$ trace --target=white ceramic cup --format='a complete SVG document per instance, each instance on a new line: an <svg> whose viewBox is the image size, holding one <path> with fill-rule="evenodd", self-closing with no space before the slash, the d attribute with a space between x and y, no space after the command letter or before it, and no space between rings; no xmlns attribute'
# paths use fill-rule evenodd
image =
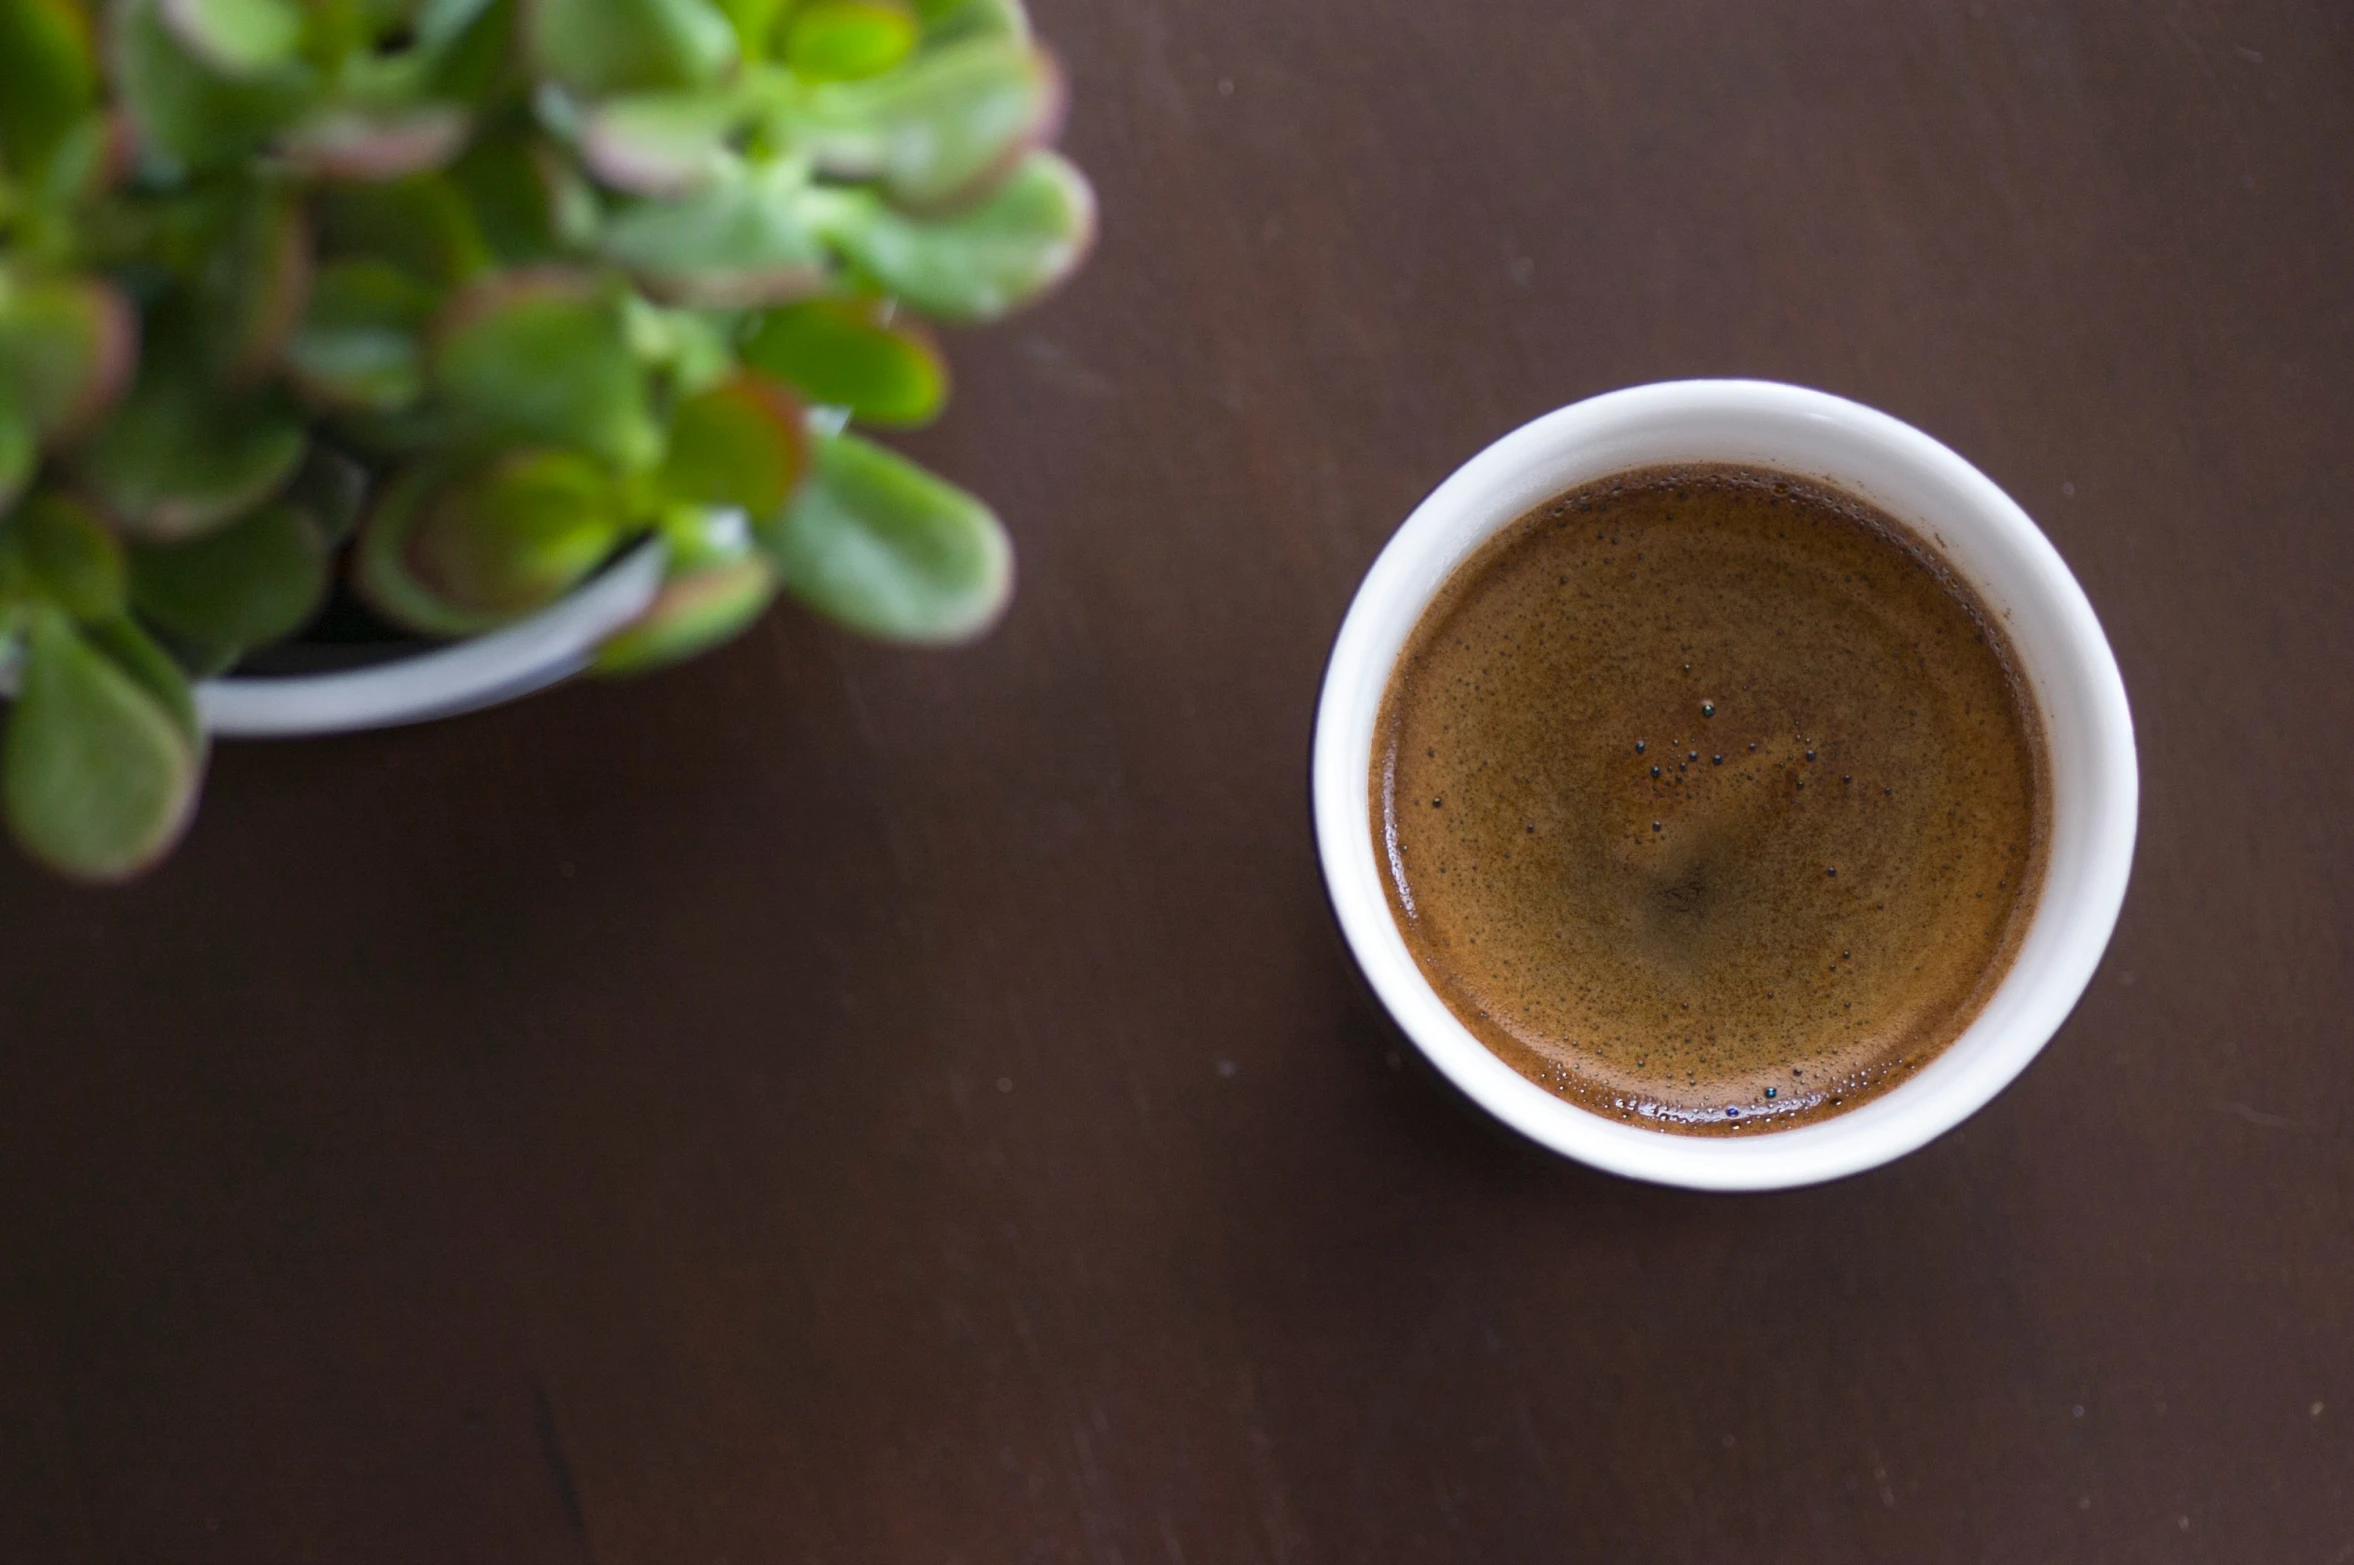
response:
<svg viewBox="0 0 2354 1565"><path fill-rule="evenodd" d="M1619 1175L1704 1190L1759 1190L1806 1185L1883 1165L1929 1142L1980 1108L2020 1074L2060 1026L2086 987L2110 938L2124 896L2136 832L2138 780L2130 711L2115 660L2088 601L2056 550L2015 502L1957 453L1891 416L1825 393L1768 382L1717 380L1653 384L1598 396L1543 416L1497 441L1449 477L1408 518L1370 569L1340 630L1320 696L1312 760L1312 797L1320 860L1340 927L1374 992L1408 1036L1452 1082L1499 1119L1548 1148ZM1482 543L1543 501L1599 477L1648 465L1733 462L1808 477L1867 500L1905 524L1971 584L2008 633L2044 722L2052 785L2049 864L2027 934L2006 977L1962 1036L1914 1076L1852 1110L1811 1124L1732 1136L1685 1136L1619 1122L1557 1097L1516 1072L1465 1028L1418 970L1385 898L1369 804L1370 763L1380 702L1401 649L1439 588Z"/></svg>

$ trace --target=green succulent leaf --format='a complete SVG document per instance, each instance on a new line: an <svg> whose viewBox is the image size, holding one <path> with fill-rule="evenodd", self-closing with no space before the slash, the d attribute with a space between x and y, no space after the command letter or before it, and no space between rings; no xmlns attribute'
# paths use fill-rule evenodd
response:
<svg viewBox="0 0 2354 1565"><path fill-rule="evenodd" d="M315 23L305 54L332 70L336 104L377 113L394 113L412 107L484 104L508 98L522 83L513 38L513 0L496 0L485 6L373 6L374 15L355 15L367 0L300 0ZM455 17L462 23L452 31L436 20L437 14Z"/></svg>
<svg viewBox="0 0 2354 1565"><path fill-rule="evenodd" d="M307 398L330 407L394 412L417 404L424 392L423 334L437 304L436 295L410 275L379 261L347 260L322 268L312 289L307 309L285 354L291 380Z"/></svg>
<svg viewBox="0 0 2354 1565"><path fill-rule="evenodd" d="M594 231L593 197L580 175L548 145L533 136L499 135L477 138L451 167L446 177L463 198L481 234L498 261L508 265L532 265L552 262L570 241L569 227ZM585 222L565 210L582 202L593 203Z"/></svg>
<svg viewBox="0 0 2354 1565"><path fill-rule="evenodd" d="M940 47L976 38L993 38L1027 44L1033 34L1022 0L914 0L923 25L925 48Z"/></svg>
<svg viewBox="0 0 2354 1565"><path fill-rule="evenodd" d="M73 277L16 282L0 271L0 395L31 428L38 440L67 440L89 426L115 402L128 382L137 354L137 318L128 301L113 286L93 278Z"/></svg>
<svg viewBox="0 0 2354 1565"><path fill-rule="evenodd" d="M181 163L202 168L252 153L303 112L315 94L315 75L297 61L249 79L236 79L210 67L187 48L163 20L161 0L120 0L113 10L113 60L121 97L149 147Z"/></svg>
<svg viewBox="0 0 2354 1565"><path fill-rule="evenodd" d="M103 248L102 234L106 219L90 212L91 205L113 192L128 171L132 154L132 130L127 119L96 109L72 124L56 141L39 179L40 197L54 212L72 216L100 232L84 231L81 237L93 252Z"/></svg>
<svg viewBox="0 0 2354 1565"><path fill-rule="evenodd" d="M666 583L645 612L598 648L592 667L606 675L644 672L700 654L734 638L756 621L778 593L779 583L775 569L765 558L755 555L681 575Z"/></svg>
<svg viewBox="0 0 2354 1565"><path fill-rule="evenodd" d="M238 27L257 26L265 29L275 23L254 20L265 12L285 16L284 6L292 4L296 46L275 64L299 57L314 62L329 62L338 68L340 88L350 88L356 76L347 68L357 67L356 79L364 81L372 68L397 52L390 31L405 22L406 0L271 0L259 6L243 6L232 1L225 9L249 13L236 19ZM174 15L219 8L210 0L163 0L166 25L179 33Z"/></svg>
<svg viewBox="0 0 2354 1565"><path fill-rule="evenodd" d="M786 37L785 61L796 74L811 81L852 81L876 76L900 64L914 48L920 24L913 10L901 0L814 0L794 11Z"/></svg>
<svg viewBox="0 0 2354 1565"><path fill-rule="evenodd" d="M667 574L671 580L742 560L758 551L749 515L738 505L680 503L665 506L656 518L655 532L665 547Z"/></svg>
<svg viewBox="0 0 2354 1565"><path fill-rule="evenodd" d="M124 550L90 505L63 493L47 489L28 498L10 515L1 545L18 560L26 587L83 622L101 620L122 614L126 601Z"/></svg>
<svg viewBox="0 0 2354 1565"><path fill-rule="evenodd" d="M201 753L205 740L201 717L185 672L170 654L126 613L80 625L83 636L154 699L191 747Z"/></svg>
<svg viewBox="0 0 2354 1565"><path fill-rule="evenodd" d="M570 451L517 451L467 471L434 464L411 470L393 482L367 519L353 560L354 586L369 603L393 622L432 636L479 634L557 599L601 564L621 537L621 519L612 482L596 464Z"/></svg>
<svg viewBox="0 0 2354 1565"><path fill-rule="evenodd" d="M84 119L97 96L98 78L96 51L85 11L72 0L0 0L0 130L0 150L7 164L26 174L44 170L63 139Z"/></svg>
<svg viewBox="0 0 2354 1565"><path fill-rule="evenodd" d="M385 182L441 168L456 156L471 129L468 115L455 105L435 103L390 110L334 108L309 115L281 137L280 152L293 172L309 178L353 182Z"/></svg>
<svg viewBox="0 0 2354 1565"><path fill-rule="evenodd" d="M656 480L666 496L700 506L733 507L750 517L766 517L781 507L799 482L807 464L805 417L801 404L783 387L760 375L744 373L678 404L669 427L667 456Z"/></svg>
<svg viewBox="0 0 2354 1565"><path fill-rule="evenodd" d="M424 0L417 6L410 25L419 49L431 52L445 49L470 30L496 4L498 0Z"/></svg>
<svg viewBox="0 0 2354 1565"><path fill-rule="evenodd" d="M17 410L5 392L0 392L0 516L4 516L30 482L39 462L38 447L31 421Z"/></svg>
<svg viewBox="0 0 2354 1565"><path fill-rule="evenodd" d="M509 272L476 285L452 302L436 326L431 352L432 382L451 413L523 440L578 447L627 470L648 468L660 459L662 446L644 370L631 349L622 308L611 291L584 275L554 270Z"/></svg>
<svg viewBox="0 0 2354 1565"><path fill-rule="evenodd" d="M493 259L488 241L464 195L447 174L427 172L382 184L340 184L321 189L314 203L320 255L328 259L357 258L386 262L433 286L451 286L467 282L490 269Z"/></svg>
<svg viewBox="0 0 2354 1565"><path fill-rule="evenodd" d="M298 320L302 317L312 282L312 245L310 227L300 204L287 192L261 187L236 205L198 280L197 314L211 367L229 390L245 390L277 368Z"/></svg>
<svg viewBox="0 0 2354 1565"><path fill-rule="evenodd" d="M707 0L538 0L527 12L528 45L540 72L566 88L592 98L614 93L712 85L724 77L737 61L737 32L726 14Z"/></svg>
<svg viewBox="0 0 2354 1565"><path fill-rule="evenodd" d="M895 202L927 209L956 203L994 185L1027 150L1052 138L1066 102L1063 78L1052 57L1039 47L983 38L927 52L903 68L869 80L822 85L805 95L798 125L821 169L843 177L877 180Z"/></svg>
<svg viewBox="0 0 2354 1565"><path fill-rule="evenodd" d="M157 644L185 679L192 681L208 680L227 673L240 663L249 649L228 643L200 642L152 626Z"/></svg>
<svg viewBox="0 0 2354 1565"><path fill-rule="evenodd" d="M600 180L617 189L651 197L674 197L697 189L726 174L737 161L729 143L746 122L747 110L733 94L707 91L649 93L611 99L596 107L584 120L579 139L581 158Z"/></svg>
<svg viewBox="0 0 2354 1565"><path fill-rule="evenodd" d="M291 634L310 619L323 600L328 578L327 547L309 512L294 504L282 500L265 505L217 533L181 544L134 546L129 559L129 598L141 615L165 631L194 643L246 647L265 645Z"/></svg>
<svg viewBox="0 0 2354 1565"><path fill-rule="evenodd" d="M32 616L18 695L0 754L0 793L13 835L31 856L64 876L92 882L120 882L154 864L180 836L191 815L203 771L203 748L153 688L55 611L37 610Z"/></svg>
<svg viewBox="0 0 2354 1565"><path fill-rule="evenodd" d="M856 631L888 641L938 644L965 641L985 631L1001 614L1012 588L1012 549L1001 524L984 503L893 453L847 434L818 441L812 475L782 512L760 524L757 535L791 593L818 611Z"/></svg>
<svg viewBox="0 0 2354 1565"><path fill-rule="evenodd" d="M804 205L837 248L880 287L926 315L958 323L996 320L1038 297L1076 269L1093 241L1095 206L1092 192L1081 172L1054 152L1029 153L1009 178L983 204L947 218L918 222L863 190L814 190Z"/></svg>
<svg viewBox="0 0 2354 1565"><path fill-rule="evenodd" d="M147 354L137 382L116 412L77 454L77 465L89 490L133 537L157 541L191 538L216 529L277 492L301 462L307 440L303 426L276 396L267 393L242 397L225 395L191 353L167 350Z"/></svg>
<svg viewBox="0 0 2354 1565"><path fill-rule="evenodd" d="M717 0L718 6L727 16L736 33L740 58L747 62L761 62L772 58L780 30L780 20L792 9L792 0Z"/></svg>
<svg viewBox="0 0 2354 1565"><path fill-rule="evenodd" d="M770 303L808 293L823 284L828 258L824 248L802 217L803 184L789 169L745 169L672 202L641 202L609 220L600 244L608 258L631 271L657 296L689 305L739 307Z"/></svg>
<svg viewBox="0 0 2354 1565"><path fill-rule="evenodd" d="M734 338L742 322L734 311L659 307L633 295L626 301L632 344L641 361L662 380L673 399L693 396L716 386L737 372Z"/></svg>
<svg viewBox="0 0 2354 1565"><path fill-rule="evenodd" d="M160 0L162 22L182 46L213 70L232 77L257 77L296 62L303 41L304 17L297 0Z"/></svg>
<svg viewBox="0 0 2354 1565"><path fill-rule="evenodd" d="M949 388L948 366L931 334L913 321L898 321L889 302L861 297L806 300L767 312L740 350L744 363L796 386L821 405L845 408L862 422L891 427L918 427L934 419L945 404Z"/></svg>
<svg viewBox="0 0 2354 1565"><path fill-rule="evenodd" d="M413 28L416 56L426 69L416 95L449 103L481 104L508 94L522 83L514 37L516 4L511 0L429 0L419 8Z"/></svg>

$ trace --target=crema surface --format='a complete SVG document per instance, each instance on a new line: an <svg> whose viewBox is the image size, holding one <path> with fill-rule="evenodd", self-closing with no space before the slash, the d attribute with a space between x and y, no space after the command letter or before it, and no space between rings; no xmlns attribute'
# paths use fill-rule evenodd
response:
<svg viewBox="0 0 2354 1565"><path fill-rule="evenodd" d="M2040 721L1999 628L1974 596L1894 522L1856 499L1764 471L1710 467L1630 472L1560 497L1519 520L1458 571L1411 636L1386 693L1370 779L1372 819L1394 913L1419 966L1469 1029L1528 1078L1600 1112L1681 1132L1729 1133L1837 1113L1889 1088L1958 1037L2009 966L2041 885L2049 802Z"/></svg>

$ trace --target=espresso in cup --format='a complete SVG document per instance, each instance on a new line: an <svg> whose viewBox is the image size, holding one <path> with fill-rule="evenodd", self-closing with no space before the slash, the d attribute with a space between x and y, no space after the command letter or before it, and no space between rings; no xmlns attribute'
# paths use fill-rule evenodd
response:
<svg viewBox="0 0 2354 1565"><path fill-rule="evenodd" d="M2045 873L2052 790L2040 716L1999 621L1921 538L1858 497L1764 469L1701 464L1627 471L1558 496L1505 528L1458 568L1424 613L1392 671L1374 736L1369 803L1390 909L1422 975L1469 1031L1530 1081L1592 1111L1665 1130L1720 1135L1783 1127L1852 1109L1906 1079L1955 1040L2002 981L2025 935Z"/></svg>

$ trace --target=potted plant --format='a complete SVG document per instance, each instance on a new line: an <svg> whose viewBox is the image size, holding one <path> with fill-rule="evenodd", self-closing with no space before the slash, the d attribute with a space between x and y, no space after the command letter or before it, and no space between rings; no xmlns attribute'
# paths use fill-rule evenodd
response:
<svg viewBox="0 0 2354 1565"><path fill-rule="evenodd" d="M949 374L925 324L993 321L1067 276L1092 239L1093 199L1080 173L1052 151L1064 86L1016 0L113 0L0 0L0 668L15 694L0 752L0 803L18 843L55 871L95 882L130 877L168 852L193 811L211 732L300 732L416 719L504 698L587 665L614 673L653 667L722 643L785 593L859 632L905 642L955 642L988 627L1010 589L1010 546L986 505L851 429L916 427L939 414ZM419 640L386 665L295 680L246 677L335 598Z"/></svg>

